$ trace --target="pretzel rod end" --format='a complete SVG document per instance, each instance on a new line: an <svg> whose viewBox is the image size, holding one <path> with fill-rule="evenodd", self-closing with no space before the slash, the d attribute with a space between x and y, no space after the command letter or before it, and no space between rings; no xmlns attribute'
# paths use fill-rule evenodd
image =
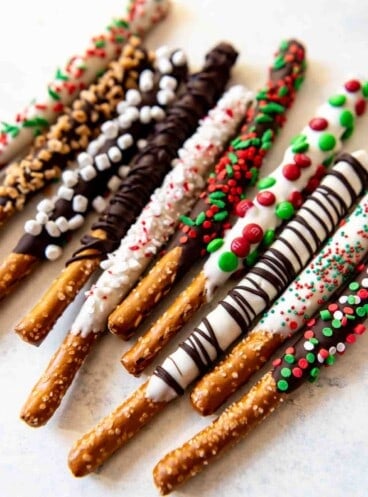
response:
<svg viewBox="0 0 368 497"><path fill-rule="evenodd" d="M10 253L3 262L0 267L0 300L4 298L7 294L11 292L18 282L31 271L38 261L33 255Z"/></svg>

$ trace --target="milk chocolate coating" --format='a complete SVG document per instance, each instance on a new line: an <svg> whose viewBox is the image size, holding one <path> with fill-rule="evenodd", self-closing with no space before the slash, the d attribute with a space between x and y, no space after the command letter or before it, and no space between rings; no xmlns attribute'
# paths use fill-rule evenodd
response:
<svg viewBox="0 0 368 497"><path fill-rule="evenodd" d="M226 43L221 43L207 54L204 67L201 71L190 76L184 93L173 105L168 111L167 116L164 120L156 125L154 133L149 139L147 146L133 159L130 171L119 190L112 198L106 211L92 227L92 229L102 229L108 234L105 241L89 235L84 236L81 241L82 245L68 262L91 256L79 255L87 248L92 248L99 252L93 257L104 258L108 252L115 250L118 246L122 238L148 201L154 189L160 185L171 166L171 162L175 157L177 151L188 137L194 132L200 118L204 116L220 97L230 76L230 70L237 57L237 53L232 46Z"/></svg>

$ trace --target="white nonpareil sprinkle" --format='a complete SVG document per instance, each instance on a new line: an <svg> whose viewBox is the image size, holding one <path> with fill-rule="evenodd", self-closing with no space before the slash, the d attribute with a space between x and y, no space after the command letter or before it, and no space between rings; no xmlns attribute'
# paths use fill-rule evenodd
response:
<svg viewBox="0 0 368 497"><path fill-rule="evenodd" d="M175 66L180 66L185 64L187 60L187 58L185 54L182 50L178 50L173 54L172 59L172 60Z"/></svg>
<svg viewBox="0 0 368 497"><path fill-rule="evenodd" d="M35 217L37 222L38 222L43 225L44 224L48 221L49 217L47 213L40 211L39 213L38 211Z"/></svg>
<svg viewBox="0 0 368 497"><path fill-rule="evenodd" d="M115 175L113 175L108 182L108 184L107 185L109 190L114 193L115 192L118 190L122 182L121 178Z"/></svg>
<svg viewBox="0 0 368 497"><path fill-rule="evenodd" d="M177 81L174 77L166 75L160 79L159 86L159 88L165 90L165 89L173 91L177 88Z"/></svg>

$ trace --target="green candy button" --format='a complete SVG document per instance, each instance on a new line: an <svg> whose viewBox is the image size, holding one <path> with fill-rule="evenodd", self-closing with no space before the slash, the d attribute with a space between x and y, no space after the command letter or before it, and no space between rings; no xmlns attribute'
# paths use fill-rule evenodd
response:
<svg viewBox="0 0 368 497"><path fill-rule="evenodd" d="M217 239L213 239L207 246L207 251L210 253L212 253L216 251L220 248L221 248L224 242L225 241L221 238L215 238Z"/></svg>
<svg viewBox="0 0 368 497"><path fill-rule="evenodd" d="M335 146L336 144L336 140L334 136L332 134L328 133L323 133L320 137L318 141L319 148L323 151L328 151L332 150Z"/></svg>
<svg viewBox="0 0 368 497"><path fill-rule="evenodd" d="M322 332L323 336L327 337L331 337L333 335L333 331L330 327L326 327L322 329Z"/></svg>
<svg viewBox="0 0 368 497"><path fill-rule="evenodd" d="M365 82L362 86L362 92L364 97L367 98L368 96L368 82Z"/></svg>
<svg viewBox="0 0 368 497"><path fill-rule="evenodd" d="M289 364L293 364L295 361L295 356L292 354L286 354L284 357L285 362L287 362Z"/></svg>
<svg viewBox="0 0 368 497"><path fill-rule="evenodd" d="M251 267L257 262L259 255L259 253L257 249L255 249L246 257L245 261L247 266Z"/></svg>
<svg viewBox="0 0 368 497"><path fill-rule="evenodd" d="M277 386L279 390L283 392L288 390L289 386L287 381L285 380L280 380L277 382Z"/></svg>
<svg viewBox="0 0 368 497"><path fill-rule="evenodd" d="M310 352L306 354L306 358L308 362L308 363L312 364L315 360L315 354L311 352Z"/></svg>
<svg viewBox="0 0 368 497"><path fill-rule="evenodd" d="M266 246L270 246L273 242L275 238L275 230L269 229L265 232L263 239L263 244Z"/></svg>
<svg viewBox="0 0 368 497"><path fill-rule="evenodd" d="M354 123L354 116L352 112L348 110L345 110L341 112L339 120L342 127L350 128L353 127Z"/></svg>
<svg viewBox="0 0 368 497"><path fill-rule="evenodd" d="M275 212L277 217L283 220L287 220L291 218L293 215L295 211L294 207L290 202L286 201L282 202L280 202L276 207Z"/></svg>
<svg viewBox="0 0 368 497"><path fill-rule="evenodd" d="M238 257L232 252L227 251L222 254L221 255L218 260L218 265L221 270L225 272L231 272L237 269L238 265Z"/></svg>
<svg viewBox="0 0 368 497"><path fill-rule="evenodd" d="M329 104L335 107L339 107L343 105L346 101L346 96L341 94L337 94L339 95L335 95L329 98L328 103L329 101Z"/></svg>
<svg viewBox="0 0 368 497"><path fill-rule="evenodd" d="M284 367L283 369L282 367L280 374L281 372L281 376L285 378L289 378L291 376L291 372L290 368Z"/></svg>

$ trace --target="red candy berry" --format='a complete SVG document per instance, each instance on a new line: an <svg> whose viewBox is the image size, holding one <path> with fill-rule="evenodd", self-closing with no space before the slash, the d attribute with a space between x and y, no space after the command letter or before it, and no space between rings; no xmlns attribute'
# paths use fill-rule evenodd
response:
<svg viewBox="0 0 368 497"><path fill-rule="evenodd" d="M361 87L361 85L359 81L357 80L349 80L351 81L346 82L344 86L345 86L345 89L349 92L357 92Z"/></svg>
<svg viewBox="0 0 368 497"><path fill-rule="evenodd" d="M327 128L328 124L328 122L326 119L317 117L310 120L309 124L310 128L316 131L321 131Z"/></svg>
<svg viewBox="0 0 368 497"><path fill-rule="evenodd" d="M299 178L301 173L299 167L295 164L290 164L284 165L282 170L284 177L290 181L294 181L298 179Z"/></svg>
<svg viewBox="0 0 368 497"><path fill-rule="evenodd" d="M240 217L244 217L247 211L254 205L252 201L247 199L243 200L241 200L236 206L236 215Z"/></svg>
<svg viewBox="0 0 368 497"><path fill-rule="evenodd" d="M292 204L295 208L299 208L302 204L303 202L303 198L302 194L298 191L295 191L291 193L288 198L288 201L292 203Z"/></svg>
<svg viewBox="0 0 368 497"><path fill-rule="evenodd" d="M271 192L266 190L257 194L257 200L259 203L260 204L264 206L270 206L275 203L276 199L275 195Z"/></svg>
<svg viewBox="0 0 368 497"><path fill-rule="evenodd" d="M242 258L246 257L249 253L250 249L250 244L246 239L239 237L237 237L232 241L231 246L231 251L236 255L241 258Z"/></svg>
<svg viewBox="0 0 368 497"><path fill-rule="evenodd" d="M261 241L263 237L263 229L258 224L252 223L248 223L244 228L242 232L243 236L250 244L257 243L261 242Z"/></svg>
<svg viewBox="0 0 368 497"><path fill-rule="evenodd" d="M297 166L301 168L309 167L311 164L311 160L307 155L299 153L294 155L294 160Z"/></svg>
<svg viewBox="0 0 368 497"><path fill-rule="evenodd" d="M360 115L364 114L366 107L366 103L364 99L362 99L357 102L356 101L355 107L355 111L357 115L358 116L362 116Z"/></svg>

